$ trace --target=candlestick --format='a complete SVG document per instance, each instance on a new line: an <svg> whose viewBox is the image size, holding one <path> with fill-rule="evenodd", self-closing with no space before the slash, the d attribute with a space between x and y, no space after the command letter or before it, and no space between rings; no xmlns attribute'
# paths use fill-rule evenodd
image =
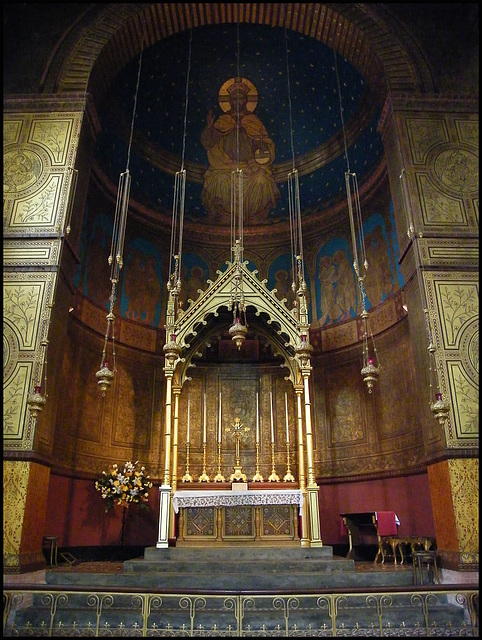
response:
<svg viewBox="0 0 482 640"><path fill-rule="evenodd" d="M191 475L189 471L189 460L190 446L188 441L186 444L186 470L184 475L182 478L182 482L192 482L193 480Z"/></svg>
<svg viewBox="0 0 482 640"><path fill-rule="evenodd" d="M275 457L274 442L272 442L271 445L272 470L272 471L268 479L269 482L279 482L279 477L276 473L275 466Z"/></svg>
<svg viewBox="0 0 482 640"><path fill-rule="evenodd" d="M273 412L273 407L272 392L270 392L270 409L271 429L271 443L274 443L274 431Z"/></svg>
<svg viewBox="0 0 482 640"><path fill-rule="evenodd" d="M285 407L286 427L286 442L289 443L289 432L288 413L287 394L285 391Z"/></svg>
<svg viewBox="0 0 482 640"><path fill-rule="evenodd" d="M253 477L252 481L255 482L261 482L263 481L263 477L260 472L259 463L259 442L256 442L256 463L255 474Z"/></svg>
<svg viewBox="0 0 482 640"><path fill-rule="evenodd" d="M258 391L256 394L256 443L259 444L259 402Z"/></svg>
<svg viewBox="0 0 482 640"><path fill-rule="evenodd" d="M218 468L217 473L213 480L215 481L213 482L225 482L225 478L222 474L221 469L221 442L218 442Z"/></svg>
<svg viewBox="0 0 482 640"><path fill-rule="evenodd" d="M188 399L187 418L187 433L186 438L188 444L190 441L190 391L188 391Z"/></svg>
<svg viewBox="0 0 482 640"><path fill-rule="evenodd" d="M218 443L221 443L222 435L221 437L222 432L221 427L222 416L221 391L219 394L219 415L218 434Z"/></svg>
<svg viewBox="0 0 482 640"><path fill-rule="evenodd" d="M206 443L206 393L204 393L204 398L203 417L203 443Z"/></svg>
<svg viewBox="0 0 482 640"><path fill-rule="evenodd" d="M290 445L288 441L286 442L287 456L287 472L283 479L284 482L291 482L295 481L295 479L291 472L290 465Z"/></svg>
<svg viewBox="0 0 482 640"><path fill-rule="evenodd" d="M204 442L203 445L203 464L202 473L199 478L198 482L207 482L211 481L206 471L206 442Z"/></svg>

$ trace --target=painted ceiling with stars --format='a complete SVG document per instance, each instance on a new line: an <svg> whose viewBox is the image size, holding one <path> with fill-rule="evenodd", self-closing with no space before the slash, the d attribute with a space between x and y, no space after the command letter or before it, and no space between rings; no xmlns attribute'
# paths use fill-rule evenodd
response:
<svg viewBox="0 0 482 640"><path fill-rule="evenodd" d="M184 167L186 174L185 216L186 221L209 221L209 216L201 202L204 174L209 165L206 151L201 143L201 135L209 109L217 118L222 112L219 102L219 90L226 81L239 75L251 81L259 94L255 112L275 144L275 157L272 172L281 196L268 215L267 223L287 220L289 214L287 179L294 167L298 171L301 206L304 216L320 212L346 197L345 173L348 169L356 174L360 188L383 159L382 139L377 129L381 108L366 81L350 63L323 43L300 33L266 25L226 24L204 26L175 34L146 49L121 70L98 112L102 130L97 140L96 159L105 175L113 185L117 185L120 174L128 168L132 178L131 199L162 216L171 216L175 173Z"/></svg>

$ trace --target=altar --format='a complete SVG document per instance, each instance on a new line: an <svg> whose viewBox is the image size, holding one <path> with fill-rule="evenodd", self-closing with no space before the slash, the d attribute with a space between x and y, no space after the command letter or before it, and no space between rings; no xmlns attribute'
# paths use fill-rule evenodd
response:
<svg viewBox="0 0 482 640"><path fill-rule="evenodd" d="M186 546L235 545L248 542L260 546L274 544L281 545L299 542L299 517L302 513L303 497L300 489L249 489L244 491L222 490L178 490L174 492L172 500L173 511L178 515L178 529L177 544Z"/></svg>

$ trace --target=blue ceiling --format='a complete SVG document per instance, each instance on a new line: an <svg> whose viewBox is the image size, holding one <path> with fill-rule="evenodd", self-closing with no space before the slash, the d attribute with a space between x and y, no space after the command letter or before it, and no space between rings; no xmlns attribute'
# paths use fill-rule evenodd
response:
<svg viewBox="0 0 482 640"><path fill-rule="evenodd" d="M381 110L359 72L338 54L335 61L333 50L320 42L296 32L260 25L227 24L220 26L205 26L182 32L160 41L133 60L118 75L99 113L102 130L97 142L97 160L112 184L117 185L119 174L129 168L132 177L131 198L160 214L167 214L172 206L174 172L185 166L187 175L185 215L187 220L205 220L209 217L201 204L202 175L208 166L206 153L199 140L209 108L217 116L222 113L218 103L219 89L226 80L239 74L248 78L256 86L259 96L255 112L267 129L276 146L276 157L273 169L281 194L280 201L267 220L275 221L288 218L287 174L295 165L300 174L300 196L302 209L308 213L319 212L345 196L345 172L348 165L343 142L350 120L359 118L360 123L348 148L348 163L361 185L381 161L383 149L377 126ZM306 155L316 151L316 158L308 170L303 169ZM129 143L135 102L135 116L129 153ZM362 118L368 102L369 116Z"/></svg>

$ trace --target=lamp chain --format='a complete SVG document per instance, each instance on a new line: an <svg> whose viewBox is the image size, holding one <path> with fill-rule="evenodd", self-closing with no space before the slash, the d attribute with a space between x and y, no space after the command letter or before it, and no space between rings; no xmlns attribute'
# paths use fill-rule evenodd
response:
<svg viewBox="0 0 482 640"><path fill-rule="evenodd" d="M379 362L373 334L370 324L370 319L366 304L367 297L364 282L369 265L366 257L362 215L358 184L356 173L352 172L350 168L345 125L344 119L341 88L336 51L333 48L334 56L334 66L336 78L345 155L347 166L345 174L345 181L347 197L347 204L350 224L353 259L353 267L356 274L361 303L362 335L362 365L361 373L370 395L373 391L374 384L378 379L381 366Z"/></svg>

